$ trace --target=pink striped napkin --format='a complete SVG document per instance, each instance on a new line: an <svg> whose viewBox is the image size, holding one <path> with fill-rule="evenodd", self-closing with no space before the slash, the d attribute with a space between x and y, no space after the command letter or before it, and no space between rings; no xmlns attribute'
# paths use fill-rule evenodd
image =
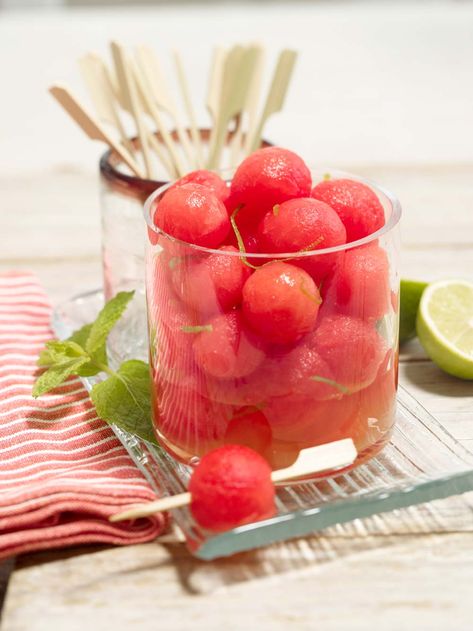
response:
<svg viewBox="0 0 473 631"><path fill-rule="evenodd" d="M38 355L45 342L53 336L49 323L51 308L47 298L36 277L28 273L14 273L0 276L0 558L28 551L94 542L121 544L144 542L155 538L166 527L163 515L117 524L108 523L107 517L129 503L155 499L154 493L111 430L96 414L87 392L78 378L72 378L54 392L35 401L31 395Z"/></svg>

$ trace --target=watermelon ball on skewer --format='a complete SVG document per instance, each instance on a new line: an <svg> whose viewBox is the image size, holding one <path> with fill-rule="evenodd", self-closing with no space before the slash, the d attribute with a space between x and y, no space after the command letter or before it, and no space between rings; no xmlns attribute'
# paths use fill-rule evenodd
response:
<svg viewBox="0 0 473 631"><path fill-rule="evenodd" d="M384 209L379 199L373 190L367 185L357 181L348 179L333 179L322 181L314 187L311 193L312 197L328 204L337 212L346 229L348 242L359 240L379 230L385 223Z"/></svg>
<svg viewBox="0 0 473 631"><path fill-rule="evenodd" d="M258 241L261 251L283 253L290 252L309 251L334 247L346 243L346 230L337 213L329 206L323 202L310 198L299 198L290 200L276 205L265 214L258 228ZM337 261L337 253L306 257L292 262L306 270L318 284L330 273Z"/></svg>
<svg viewBox="0 0 473 631"><path fill-rule="evenodd" d="M230 223L225 206L219 198L208 188L199 184L188 183L169 190L157 203L154 218L155 225L168 234L185 242L204 247L215 248L222 244L230 230Z"/></svg>
<svg viewBox="0 0 473 631"><path fill-rule="evenodd" d="M204 169L198 169L187 174L176 181L168 190L167 193L174 188L190 183L198 184L204 186L209 189L223 202L225 202L229 196L230 192L229 188L225 182L217 173Z"/></svg>
<svg viewBox="0 0 473 631"><path fill-rule="evenodd" d="M255 521L270 518L275 514L275 488L271 478L271 469L267 461L255 451L243 445L225 445L210 452L202 457L193 474L188 487L191 494L190 511L200 526L214 532L220 532Z"/></svg>
<svg viewBox="0 0 473 631"><path fill-rule="evenodd" d="M243 297L242 308L244 317L249 326L266 341L277 344L289 344L297 341L314 328L321 301L319 291L310 275L301 269L285 262L273 262L257 269L246 282L243 288Z"/></svg>

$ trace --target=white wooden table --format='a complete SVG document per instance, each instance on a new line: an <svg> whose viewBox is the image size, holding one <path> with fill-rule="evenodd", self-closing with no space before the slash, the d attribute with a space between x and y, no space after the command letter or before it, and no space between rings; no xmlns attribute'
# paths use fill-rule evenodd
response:
<svg viewBox="0 0 473 631"><path fill-rule="evenodd" d="M208 21L213 16L222 36L232 31L232 38L253 37L265 19L265 40L279 47L291 28L304 55L286 113L272 124L269 136L300 151L309 162L330 164L366 175L396 192L403 205L403 275L427 280L452 276L473 277L473 117L472 110L473 6L444 2L429 8L423 3L415 7L333 6L298 5L287 8L215 8L107 13L78 12L66 22L66 14L52 13L49 18L0 18L0 50L3 60L16 53L17 65L3 68L6 80L22 70L27 86L15 85L0 102L0 151L1 231L0 270L15 267L37 271L55 303L75 293L100 285L98 194L93 168L97 155L43 95L46 80L72 75L72 58L86 47L98 47L108 35L128 35L132 41L149 40L158 33L162 49L175 39L188 53L206 28L209 41L218 40ZM18 559L10 581L3 613L2 631L161 629L166 630L198 629L345 630L367 629L466 630L473 627L473 494L329 529L307 538L209 564L193 559L181 544L160 542L124 548L93 547L27 555ZM473 446L473 384L448 377L426 359L415 342L402 354L401 381L457 438ZM36 58L20 56L21 41L38 42ZM197 48L192 62L198 67L203 52ZM19 133L10 122L23 122Z"/></svg>

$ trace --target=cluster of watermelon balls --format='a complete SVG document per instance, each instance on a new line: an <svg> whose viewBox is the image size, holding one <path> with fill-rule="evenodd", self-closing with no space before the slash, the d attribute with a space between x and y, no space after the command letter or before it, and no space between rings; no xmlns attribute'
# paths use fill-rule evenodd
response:
<svg viewBox="0 0 473 631"><path fill-rule="evenodd" d="M194 359L200 370L224 383L251 375L276 350L279 363L284 354L291 358L286 371L289 379L316 373L355 391L373 382L386 350L373 324L387 313L391 297L389 287L389 265L385 250L374 240L364 246L315 256L307 254L315 250L333 248L362 239L380 229L385 223L384 209L373 189L356 180L327 178L313 186L310 170L300 157L286 148L268 147L254 152L239 165L229 186L215 173L204 170L195 171L178 180L157 200L153 213L154 224L163 232L182 242L214 250L203 254L196 264L185 269L185 278L179 278L174 288L185 305L201 315L208 327L196 336L193 345ZM230 455L235 459L235 445L227 445L203 457L191 481L194 515L201 525L214 530L220 530L274 513L274 495L268 463L260 455L245 447L237 448L238 466L232 466ZM308 395L323 399L328 384L311 381ZM354 361L347 356L347 348L362 338L363 356ZM213 301L203 285L212 282ZM156 243L157 233L150 231L150 240ZM229 493L234 486L246 492ZM240 476L245 476L246 484L240 484ZM240 461L248 458L248 467ZM269 384L259 383L263 390Z"/></svg>

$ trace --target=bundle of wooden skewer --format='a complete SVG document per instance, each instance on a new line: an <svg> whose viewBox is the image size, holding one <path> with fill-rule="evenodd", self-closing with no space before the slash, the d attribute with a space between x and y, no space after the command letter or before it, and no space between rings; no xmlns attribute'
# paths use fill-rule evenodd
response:
<svg viewBox="0 0 473 631"><path fill-rule="evenodd" d="M240 160L260 146L265 123L269 117L282 109L296 59L297 53L288 49L280 51L266 94L262 94L265 50L259 45L236 45L229 49L217 48L213 52L210 68L206 101L206 107L211 120L207 134L202 134L197 121L196 109L193 103L182 57L178 51L174 51L173 58L180 98L176 99L168 85L158 57L152 49L144 45L138 46L133 54L118 42L110 42L112 61L110 66L96 53L88 53L79 60L80 69L93 107L91 111L64 85L54 84L49 91L82 129L89 138L106 143L119 157L132 173L140 178L153 179L165 177L172 179L198 168L220 169L237 165Z"/></svg>

